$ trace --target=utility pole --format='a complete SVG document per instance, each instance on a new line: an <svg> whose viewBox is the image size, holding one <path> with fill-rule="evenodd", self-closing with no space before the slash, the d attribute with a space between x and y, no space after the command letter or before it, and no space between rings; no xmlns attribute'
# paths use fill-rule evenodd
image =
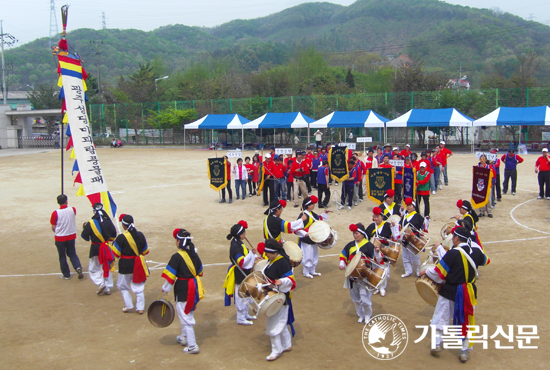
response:
<svg viewBox="0 0 550 370"><path fill-rule="evenodd" d="M102 12L102 28L104 31L107 27L106 26L106 19L105 12Z"/></svg>
<svg viewBox="0 0 550 370"><path fill-rule="evenodd" d="M1 55L2 79L3 105L7 104L7 92L5 76L4 48L4 44L11 46L18 41L15 37L8 33L4 34L3 29L3 22L4 21L0 20L0 33Z"/></svg>
<svg viewBox="0 0 550 370"><path fill-rule="evenodd" d="M460 82L462 74L462 62L460 62L460 65L458 75L456 82L456 87L457 91L459 90L460 86Z"/></svg>
<svg viewBox="0 0 550 370"><path fill-rule="evenodd" d="M103 44L103 41L100 41L96 40L94 41L90 41L91 44L95 44L96 46L97 65L98 77L98 93L101 97L102 91L101 83L100 64L100 53L99 48L100 44Z"/></svg>

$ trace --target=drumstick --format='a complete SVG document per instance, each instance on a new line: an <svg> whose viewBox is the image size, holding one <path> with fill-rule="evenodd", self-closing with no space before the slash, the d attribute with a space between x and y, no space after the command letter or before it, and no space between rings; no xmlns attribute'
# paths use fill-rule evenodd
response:
<svg viewBox="0 0 550 370"><path fill-rule="evenodd" d="M253 247L253 246L246 236L245 235L245 240L247 241L251 248L254 254L256 254L258 256L264 258L260 255L258 255L260 254L256 252L258 251L254 252L254 250L257 248Z"/></svg>

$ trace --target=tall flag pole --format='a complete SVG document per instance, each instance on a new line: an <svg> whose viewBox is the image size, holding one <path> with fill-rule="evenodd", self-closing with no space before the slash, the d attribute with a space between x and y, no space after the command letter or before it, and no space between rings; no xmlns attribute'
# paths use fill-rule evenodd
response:
<svg viewBox="0 0 550 370"><path fill-rule="evenodd" d="M77 173L73 184L80 183L76 196L86 196L92 204L97 203L102 203L106 212L114 218L116 214L116 206L108 190L93 140L86 107L86 84L87 74L82 65L82 61L77 54L69 52L66 37L66 29L68 14L68 6L64 5L61 9L63 24L63 35L57 47L53 47L59 61L58 68L59 79L58 84L60 88L59 98L62 102L62 131L69 137L66 150L70 150L70 159L75 159L71 173ZM63 127L67 124L66 131Z"/></svg>

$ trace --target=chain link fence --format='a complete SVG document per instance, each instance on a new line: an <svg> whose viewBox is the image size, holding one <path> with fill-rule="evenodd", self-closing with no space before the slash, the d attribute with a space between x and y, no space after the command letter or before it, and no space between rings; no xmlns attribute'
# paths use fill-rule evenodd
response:
<svg viewBox="0 0 550 370"><path fill-rule="evenodd" d="M394 119L414 108L421 109L454 108L475 119L482 117L500 106L514 107L550 105L550 87L519 89L494 89L459 91L447 90L420 92L384 93L366 93L346 95L324 95L277 97L259 97L240 99L223 99L91 105L89 111L92 130L96 136L112 135L120 138L127 144L148 145L183 145L183 143L207 147L214 143L223 143L227 146L238 146L243 140L248 145L257 147L261 143L268 145L285 145L312 142L313 131L305 129L264 129L240 131L236 130L185 130L185 139L183 126L177 129L163 130L154 127L146 121L152 113L158 113L166 109L196 109L198 118L210 114L228 114L237 113L251 120L255 119L269 112L300 112L314 119L319 119L335 111L351 111L372 110L390 119ZM444 140L452 145L503 145L519 140L519 127L492 127L479 129L463 128L420 129L402 128L374 129L355 128L351 129L323 129L323 141L329 142L345 141L351 131L354 136L371 136L375 144L386 140L394 144L429 145ZM521 134L522 141L532 142L541 141L544 127L530 126Z"/></svg>

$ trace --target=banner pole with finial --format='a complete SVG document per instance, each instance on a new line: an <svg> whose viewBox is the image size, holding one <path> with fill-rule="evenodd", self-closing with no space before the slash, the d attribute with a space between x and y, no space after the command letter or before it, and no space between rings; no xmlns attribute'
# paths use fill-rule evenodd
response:
<svg viewBox="0 0 550 370"><path fill-rule="evenodd" d="M64 126L63 117L64 111L62 114L59 133L60 137L61 166L61 194L64 194L64 181L63 183L64 175L64 140L65 130ZM68 15L68 4L61 7L62 22L63 26L62 38L59 42L58 46L59 46L60 51L68 51L68 45L66 39L66 30Z"/></svg>

